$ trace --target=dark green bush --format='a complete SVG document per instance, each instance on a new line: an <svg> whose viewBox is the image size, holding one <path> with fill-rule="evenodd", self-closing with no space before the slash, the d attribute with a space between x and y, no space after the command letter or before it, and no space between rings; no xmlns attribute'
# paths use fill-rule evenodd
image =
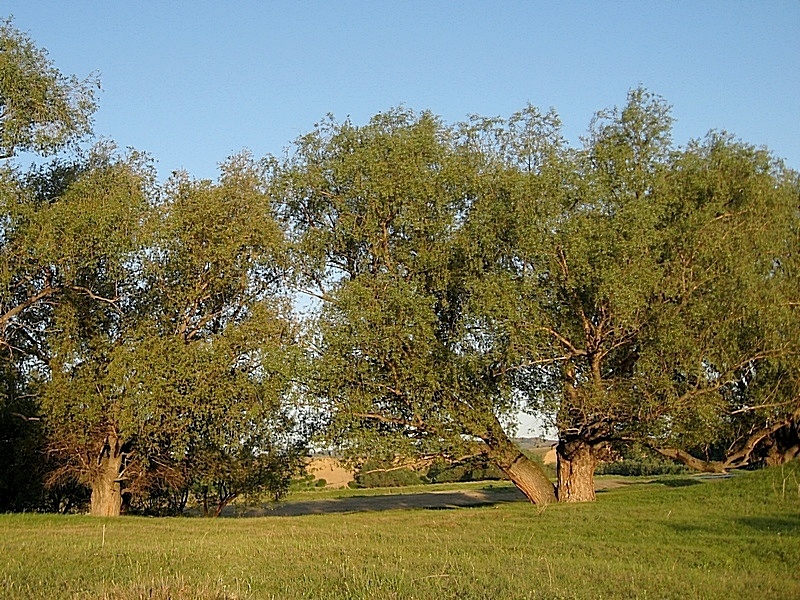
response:
<svg viewBox="0 0 800 600"><path fill-rule="evenodd" d="M484 459L475 458L456 463L448 463L443 460L433 463L427 472L426 479L431 483L441 483L475 481L494 480L499 480L507 478L503 472L494 464Z"/></svg>
<svg viewBox="0 0 800 600"><path fill-rule="evenodd" d="M684 465L655 459L626 459L617 462L603 463L598 464L595 470L596 474L631 476L647 476L684 474L691 471Z"/></svg>
<svg viewBox="0 0 800 600"><path fill-rule="evenodd" d="M367 461L356 474L352 487L363 488L388 487L399 487L419 484L424 483L422 479L418 473L408 468L395 469L382 463L374 461Z"/></svg>

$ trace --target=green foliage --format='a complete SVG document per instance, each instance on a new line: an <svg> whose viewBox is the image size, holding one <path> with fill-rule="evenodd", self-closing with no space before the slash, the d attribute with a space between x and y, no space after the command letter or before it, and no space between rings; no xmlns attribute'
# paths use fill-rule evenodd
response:
<svg viewBox="0 0 800 600"><path fill-rule="evenodd" d="M389 464L383 463L376 461L366 461L355 474L354 482L349 483L350 487L361 488L396 487L400 487L419 484L423 481L419 473L409 468L397 468Z"/></svg>
<svg viewBox="0 0 800 600"><path fill-rule="evenodd" d="M315 373L308 386L309 394L319 398L331 419L332 440L350 455L391 461L396 455L469 453L475 438L492 438L501 430L496 416L510 412L515 400L494 371L495 355L479 344L480 334L475 334L476 318L465 310L470 291L465 284L475 271L460 247L463 222L478 185L481 156L460 140L459 133L428 114L399 109L377 115L364 127L330 121L298 140L296 152L282 173L281 200L293 226L295 246L301 257L297 264L298 277L307 293L324 301L315 328Z"/></svg>
<svg viewBox="0 0 800 600"><path fill-rule="evenodd" d="M101 254L104 266L116 259L123 269L118 273L107 268L94 272L121 295L109 303L71 302L54 312L55 326L62 331L51 360L51 377L44 389L43 406L48 416L50 442L62 460L61 476L77 475L92 486L97 468L79 457L96 457L111 434L124 454L123 479L134 507L160 511L147 496L153 494L164 499L168 510L179 510L185 504L186 490L194 490L207 507L210 493L220 508L242 493L282 494L303 450L303 442L289 412L291 381L300 358L297 334L289 316L288 301L281 296L282 234L270 212L261 167L243 155L225 163L219 184L194 182L180 174L168 184L161 201L140 218L145 227L138 247L125 254L119 247Z"/></svg>
<svg viewBox="0 0 800 600"><path fill-rule="evenodd" d="M452 464L440 460L433 463L427 470L425 477L430 483L439 483L496 480L508 479L506 475L495 465L484 459L469 459Z"/></svg>
<svg viewBox="0 0 800 600"><path fill-rule="evenodd" d="M11 20L7 19L0 22L0 158L9 158L20 152L33 152L49 155L90 132L92 115L96 107L95 96L100 84L94 76L81 81L76 76L66 76L53 66L45 50L36 47L29 37L15 28Z"/></svg>
<svg viewBox="0 0 800 600"><path fill-rule="evenodd" d="M645 460L627 459L619 461L600 463L595 470L595 474L602 475L643 476L668 475L675 475L689 473L689 469L685 465L666 462L654 459Z"/></svg>

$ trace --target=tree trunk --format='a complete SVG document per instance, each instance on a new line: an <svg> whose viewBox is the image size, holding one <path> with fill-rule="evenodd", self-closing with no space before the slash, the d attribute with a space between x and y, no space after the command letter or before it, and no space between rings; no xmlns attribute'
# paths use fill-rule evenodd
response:
<svg viewBox="0 0 800 600"><path fill-rule="evenodd" d="M105 441L98 460L98 469L91 483L91 505L90 512L91 516L115 517L120 515L122 503L122 489L120 477L123 459L123 455L119 441L114 435L109 435Z"/></svg>
<svg viewBox="0 0 800 600"><path fill-rule="evenodd" d="M691 469L701 472L718 474L725 473L727 467L725 463L721 461L708 461L697 458L687 452L680 449L672 448L668 448L654 447L655 450L664 456L679 461Z"/></svg>
<svg viewBox="0 0 800 600"><path fill-rule="evenodd" d="M595 500L594 473L597 461L591 446L580 440L576 440L568 442L561 440L558 445L556 451L557 456L558 490L558 502L586 502Z"/></svg>
<svg viewBox="0 0 800 600"><path fill-rule="evenodd" d="M483 439L489 449L489 455L498 466L525 495L533 504L547 504L556 501L554 486L538 464L527 458L505 433L499 423L495 422L490 430Z"/></svg>

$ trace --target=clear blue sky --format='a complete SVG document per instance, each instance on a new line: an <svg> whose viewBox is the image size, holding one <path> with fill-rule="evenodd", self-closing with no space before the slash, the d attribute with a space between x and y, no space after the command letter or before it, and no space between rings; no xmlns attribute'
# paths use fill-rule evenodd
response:
<svg viewBox="0 0 800 600"><path fill-rule="evenodd" d="M677 144L715 129L726 129L750 143L767 146L793 168L800 169L800 3L796 1L657 2L349 1L217 1L0 0L0 16L15 15L15 24L45 48L62 71L83 75L99 71L103 86L95 132L154 155L162 176L181 167L198 177L216 177L216 164L244 146L258 155L277 154L328 113L363 123L373 114L401 104L414 109L429 109L451 123L473 114L506 116L530 102L545 109L552 107L562 116L567 137L576 144L595 111L624 103L627 90L641 84L672 103Z"/></svg>

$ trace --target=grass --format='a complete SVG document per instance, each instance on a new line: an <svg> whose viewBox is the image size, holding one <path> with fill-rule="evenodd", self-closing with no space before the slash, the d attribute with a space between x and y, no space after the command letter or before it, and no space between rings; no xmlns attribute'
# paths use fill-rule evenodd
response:
<svg viewBox="0 0 800 600"><path fill-rule="evenodd" d="M746 474L723 480L705 480L686 476L645 480L599 494L596 504L554 505L542 510L520 501L477 508L446 510L412 510L249 519L149 518L94 519L82 516L30 515L0 515L0 596L10 598L221 599L266 598L416 598L421 599L544 598L799 598L800 591L800 464Z"/></svg>

